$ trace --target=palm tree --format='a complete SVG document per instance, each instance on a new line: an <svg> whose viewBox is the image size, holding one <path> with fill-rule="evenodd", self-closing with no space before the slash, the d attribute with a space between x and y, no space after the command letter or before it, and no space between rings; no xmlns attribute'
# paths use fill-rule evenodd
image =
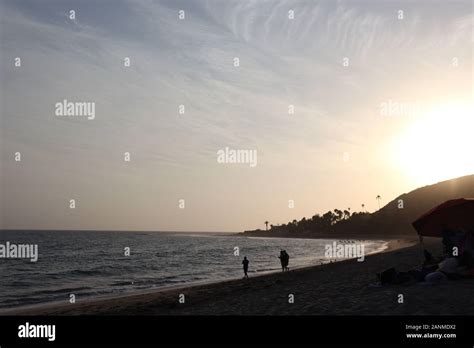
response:
<svg viewBox="0 0 474 348"><path fill-rule="evenodd" d="M349 219L351 214L350 215L350 211L346 210L344 210L343 213L344 219Z"/></svg>
<svg viewBox="0 0 474 348"><path fill-rule="evenodd" d="M380 211L380 204L381 196L379 195L377 195L376 199L378 200L379 209Z"/></svg>
<svg viewBox="0 0 474 348"><path fill-rule="evenodd" d="M267 232L268 230L268 226L269 222L267 221L265 221L266 229Z"/></svg>
<svg viewBox="0 0 474 348"><path fill-rule="evenodd" d="M366 204L361 204L362 209L364 212L365 205Z"/></svg>
<svg viewBox="0 0 474 348"><path fill-rule="evenodd" d="M343 211L342 211L338 209L334 209L334 217L332 222L337 222L341 220L342 220L343 216L344 216Z"/></svg>

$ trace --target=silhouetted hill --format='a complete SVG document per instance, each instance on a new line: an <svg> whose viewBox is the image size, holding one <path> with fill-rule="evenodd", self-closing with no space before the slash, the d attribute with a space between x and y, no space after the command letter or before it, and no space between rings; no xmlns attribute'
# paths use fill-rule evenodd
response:
<svg viewBox="0 0 474 348"><path fill-rule="evenodd" d="M411 223L428 210L440 204L449 199L474 197L474 174L445 181L419 188L408 193L401 195L376 212L372 214L371 223L376 228L378 227L383 228L386 233L402 234L407 233L416 233ZM398 206L400 199L403 203L403 209L399 209Z"/></svg>
<svg viewBox="0 0 474 348"><path fill-rule="evenodd" d="M326 226L320 222L321 218L333 214L329 212L320 217L318 214L311 219L303 219L298 222L275 227L269 231L245 231L244 235L254 236L285 237L311 237L315 238L322 237L372 237L416 236L416 232L411 223L422 214L437 205L449 199L474 197L474 174L441 182L416 189L408 193L403 194L393 200L376 212L372 213L356 213L337 219L335 223ZM301 224L302 228L298 228ZM303 226L311 226L306 228Z"/></svg>

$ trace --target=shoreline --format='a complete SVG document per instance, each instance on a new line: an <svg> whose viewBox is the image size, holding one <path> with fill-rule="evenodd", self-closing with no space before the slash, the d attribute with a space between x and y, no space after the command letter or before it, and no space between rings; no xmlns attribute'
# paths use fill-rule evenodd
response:
<svg viewBox="0 0 474 348"><path fill-rule="evenodd" d="M107 307L112 306L114 302L119 303L124 303L145 300L149 298L177 296L181 293L192 293L201 289L205 288L211 291L218 291L227 287L242 283L242 278L232 278L218 281L212 280L189 284L172 285L155 289L150 289L134 292L115 295L106 295L88 298L71 305L68 301L58 301L35 304L11 308L0 309L0 316L29 315L76 315L74 313L87 314L87 308L93 307L95 312L101 312L100 308L103 307L107 313ZM352 258L339 261L292 268L290 272L284 273L277 271L273 271L251 275L250 280L258 280L282 276L288 274L308 271L316 269L323 270L327 267L332 265L352 262L356 259ZM366 259L382 254L389 253L396 250L407 248L416 244L416 240L407 238L403 239L390 239L372 238L372 240L379 240L385 242L384 249L379 250L365 256Z"/></svg>

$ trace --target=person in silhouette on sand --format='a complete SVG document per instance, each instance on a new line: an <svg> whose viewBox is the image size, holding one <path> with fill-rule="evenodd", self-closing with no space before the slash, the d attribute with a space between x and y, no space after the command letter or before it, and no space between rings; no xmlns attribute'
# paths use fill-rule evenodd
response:
<svg viewBox="0 0 474 348"><path fill-rule="evenodd" d="M286 250L281 250L280 253L279 259L280 259L282 270L282 272L288 271L289 270L288 266L289 262L289 256Z"/></svg>
<svg viewBox="0 0 474 348"><path fill-rule="evenodd" d="M246 256L245 256L242 262L244 274L244 278L248 279L248 268L249 262Z"/></svg>
<svg viewBox="0 0 474 348"><path fill-rule="evenodd" d="M286 251L285 249L284 251L284 261L285 271L289 271L289 266L288 268L289 262L289 255Z"/></svg>

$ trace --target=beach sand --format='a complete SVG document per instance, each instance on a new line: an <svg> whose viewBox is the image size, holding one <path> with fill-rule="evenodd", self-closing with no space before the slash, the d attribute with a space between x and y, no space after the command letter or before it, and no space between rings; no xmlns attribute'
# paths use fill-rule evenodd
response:
<svg viewBox="0 0 474 348"><path fill-rule="evenodd" d="M432 286L418 283L380 287L370 287L376 280L376 273L394 266L399 271L406 271L420 266L423 259L422 249L416 241L403 239L389 241L387 251L367 256L364 262L350 260L294 270L288 272L263 275L246 280L242 279L189 287L157 291L152 293L124 296L116 298L95 300L58 305L14 310L2 313L5 315L429 315L474 314L474 301L472 297L474 289L474 280L458 280ZM424 244L430 249L439 253L439 240ZM179 303L179 294L185 294L185 303ZM403 295L405 303L398 303L399 294ZM289 303L289 294L294 295L294 303Z"/></svg>

